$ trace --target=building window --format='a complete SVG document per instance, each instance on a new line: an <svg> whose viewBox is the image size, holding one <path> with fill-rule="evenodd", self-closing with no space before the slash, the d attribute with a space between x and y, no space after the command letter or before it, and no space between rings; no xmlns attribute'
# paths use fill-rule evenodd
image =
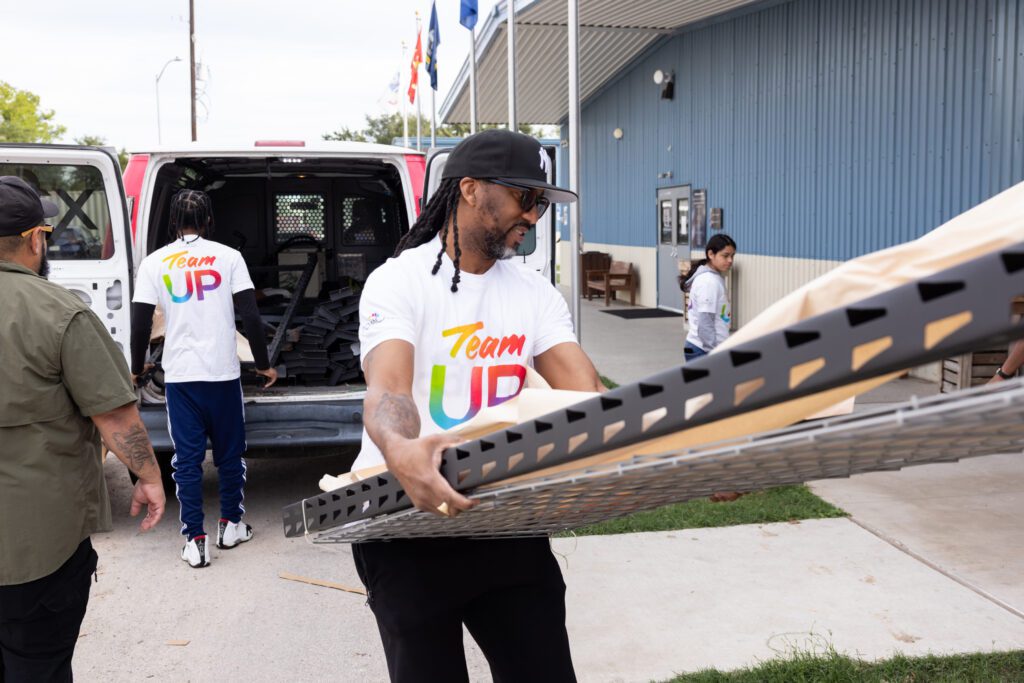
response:
<svg viewBox="0 0 1024 683"><path fill-rule="evenodd" d="M661 211L660 222L660 243L664 245L673 245L672 209L673 211L672 202L668 200L663 200L660 204Z"/></svg>
<svg viewBox="0 0 1024 683"><path fill-rule="evenodd" d="M677 200L677 245L683 246L688 244L689 207L689 198L681 198Z"/></svg>

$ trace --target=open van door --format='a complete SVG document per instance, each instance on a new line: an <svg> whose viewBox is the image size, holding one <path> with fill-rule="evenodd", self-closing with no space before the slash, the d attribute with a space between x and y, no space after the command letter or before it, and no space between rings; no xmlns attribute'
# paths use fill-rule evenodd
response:
<svg viewBox="0 0 1024 683"><path fill-rule="evenodd" d="M127 357L130 353L130 305L133 286L131 240L126 201L117 159L107 150L85 146L0 144L0 175L19 176L56 204L60 212L50 220L55 228L48 238L47 257L51 268L49 279L66 287L88 303Z"/></svg>
<svg viewBox="0 0 1024 683"><path fill-rule="evenodd" d="M552 206L542 217L534 230L529 231L517 251L517 255L514 260L525 266L537 271L554 284L555 232L554 217L557 213ZM432 148L428 153L424 181L423 208L440 185L445 164L452 148ZM542 147L552 160L547 172L548 182L555 183L555 147L548 145Z"/></svg>

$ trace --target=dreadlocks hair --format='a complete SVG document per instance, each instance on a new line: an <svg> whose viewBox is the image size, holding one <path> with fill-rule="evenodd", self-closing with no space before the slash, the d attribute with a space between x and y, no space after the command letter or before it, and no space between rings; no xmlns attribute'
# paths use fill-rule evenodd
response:
<svg viewBox="0 0 1024 683"><path fill-rule="evenodd" d="M448 178L443 180L410 230L399 242L394 255L397 256L405 250L427 243L440 233L441 239L441 247L432 270L433 275L437 274L440 268L445 250L450 218L455 256L454 261L455 273L452 279L451 292L458 292L458 284L461 280L460 271L461 248L459 242L457 216L457 208L461 195L460 184L461 178Z"/></svg>
<svg viewBox="0 0 1024 683"><path fill-rule="evenodd" d="M208 194L200 190L181 189L173 196L170 207L170 221L169 230L175 239L182 239L182 229L191 228L197 230L201 235L206 236L213 230L214 223L213 219L212 204Z"/></svg>

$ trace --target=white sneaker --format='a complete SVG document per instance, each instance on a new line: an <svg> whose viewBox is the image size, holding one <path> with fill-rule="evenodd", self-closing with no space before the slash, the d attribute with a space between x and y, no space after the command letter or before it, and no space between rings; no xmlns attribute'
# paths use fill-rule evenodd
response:
<svg viewBox="0 0 1024 683"><path fill-rule="evenodd" d="M243 522L232 522L222 519L220 519L218 527L217 547L221 549L229 549L248 541L253 537L253 530L251 526Z"/></svg>
<svg viewBox="0 0 1024 683"><path fill-rule="evenodd" d="M207 540L207 536L203 535L189 540L184 546L181 555L182 560L186 561L192 568L201 568L210 565L210 552Z"/></svg>

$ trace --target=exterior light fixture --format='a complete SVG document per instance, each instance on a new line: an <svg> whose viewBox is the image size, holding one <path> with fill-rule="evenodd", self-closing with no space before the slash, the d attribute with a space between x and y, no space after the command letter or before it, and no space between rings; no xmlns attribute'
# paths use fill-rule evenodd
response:
<svg viewBox="0 0 1024 683"><path fill-rule="evenodd" d="M653 80L655 84L661 86L661 99L673 100L674 96L674 72L657 69L653 75Z"/></svg>
<svg viewBox="0 0 1024 683"><path fill-rule="evenodd" d="M614 139L619 140L623 139L624 133L622 129L618 127L613 130L612 135Z"/></svg>

